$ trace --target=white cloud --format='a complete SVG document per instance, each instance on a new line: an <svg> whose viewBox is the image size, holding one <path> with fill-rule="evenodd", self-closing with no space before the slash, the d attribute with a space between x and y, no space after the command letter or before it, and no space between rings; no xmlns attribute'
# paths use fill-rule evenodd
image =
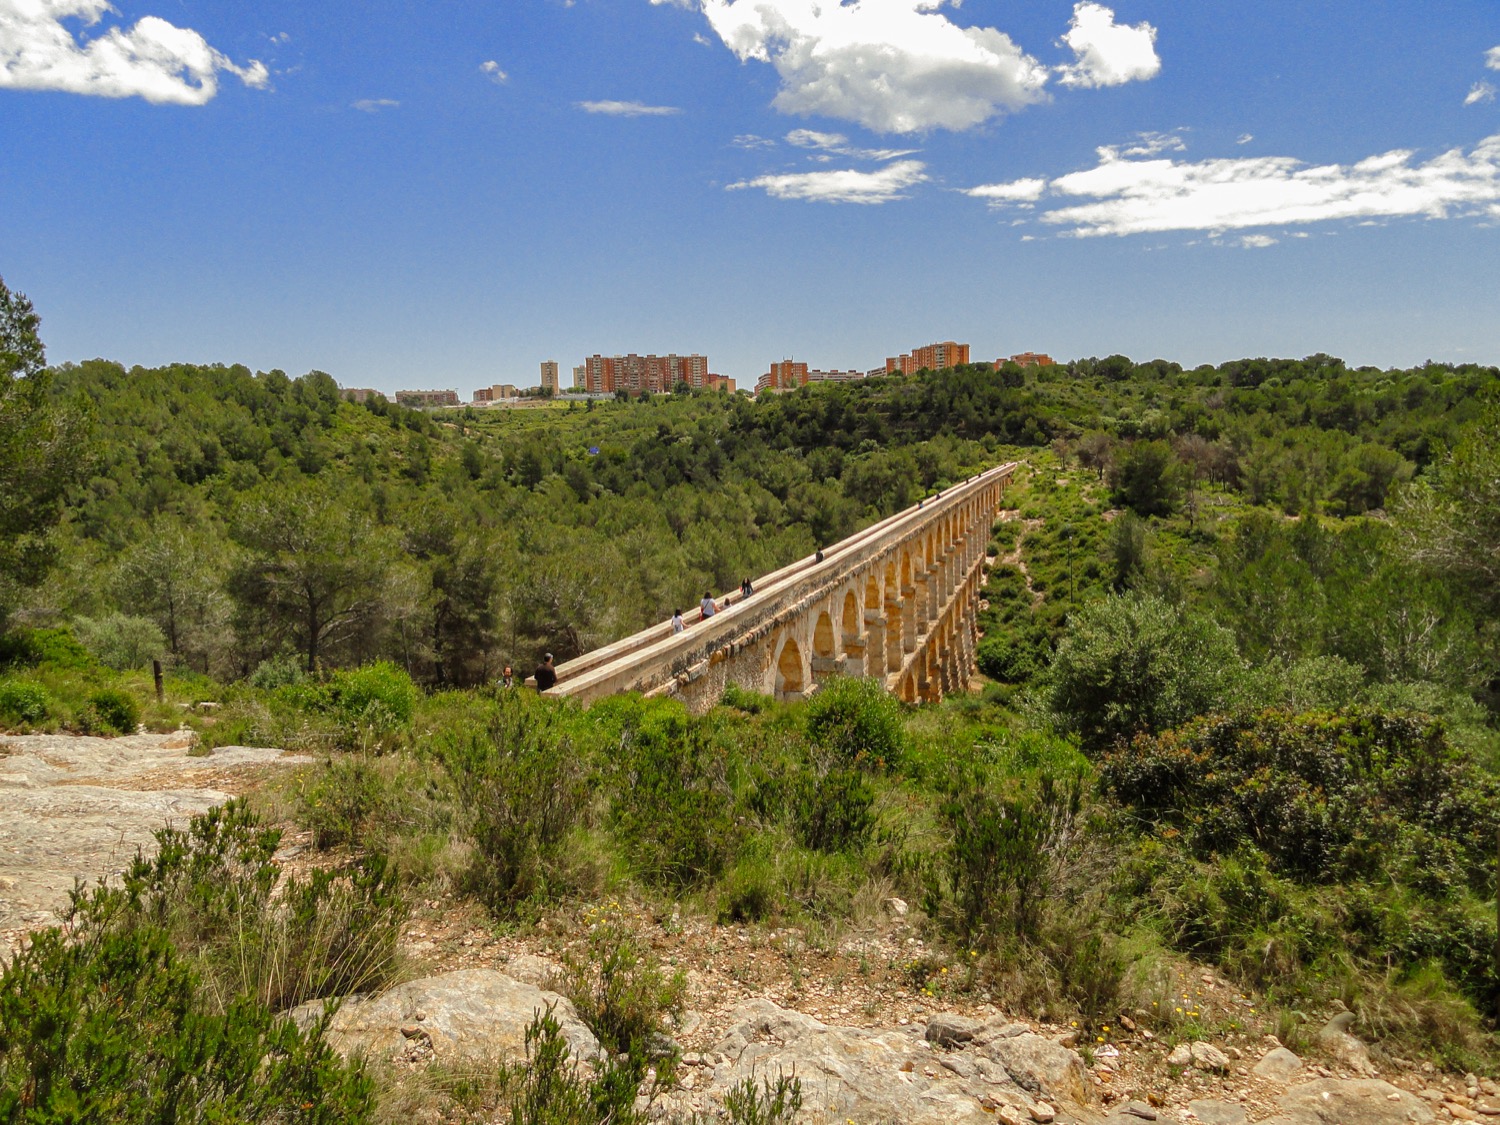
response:
<svg viewBox="0 0 1500 1125"><path fill-rule="evenodd" d="M770 62L781 76L781 88L774 101L777 110L798 115L820 114L857 123L881 133L909 133L935 128L963 130L1042 100L1049 70L996 28L961 28L940 11L949 0L690 0L705 14L713 31L740 59Z"/></svg>
<svg viewBox="0 0 1500 1125"><path fill-rule="evenodd" d="M927 180L924 163L917 161L896 161L872 172L852 170L839 170L767 175L729 185L727 190L761 188L774 198L839 203L879 204L904 198L908 189Z"/></svg>
<svg viewBox="0 0 1500 1125"><path fill-rule="evenodd" d="M1249 143L1254 140L1254 135L1249 133L1244 133L1235 140L1236 145L1244 145Z"/></svg>
<svg viewBox="0 0 1500 1125"><path fill-rule="evenodd" d="M1144 132L1137 134L1137 140L1117 149L1111 148L1112 152L1128 157L1144 157L1155 156L1164 152L1183 151L1188 147L1179 133Z"/></svg>
<svg viewBox="0 0 1500 1125"><path fill-rule="evenodd" d="M734 137L731 142L732 146L740 149L751 150L776 147L777 141L754 134L741 134Z"/></svg>
<svg viewBox="0 0 1500 1125"><path fill-rule="evenodd" d="M1045 192L1048 183L1046 179L1034 178L980 186L964 190L964 194L985 200L996 206L1008 203L1028 203L1038 201Z"/></svg>
<svg viewBox="0 0 1500 1125"><path fill-rule="evenodd" d="M1495 87L1487 81L1481 81L1475 83L1466 97L1463 104L1467 107L1476 104L1493 102L1495 95Z"/></svg>
<svg viewBox="0 0 1500 1125"><path fill-rule="evenodd" d="M1487 50L1485 58L1485 65L1489 68L1495 70L1500 70L1500 45Z"/></svg>
<svg viewBox="0 0 1500 1125"><path fill-rule="evenodd" d="M479 69L492 81L503 85L509 81L509 74L494 60L487 60L481 64Z"/></svg>
<svg viewBox="0 0 1500 1125"><path fill-rule="evenodd" d="M1309 166L1288 156L1179 162L1169 159L1125 160L1110 149L1101 149L1098 166L1050 180L1044 197L1059 204L1043 210L1039 220L1078 236L1122 235L1172 231L1224 231L1346 220L1371 221L1401 217L1449 218L1463 216L1500 217L1500 133L1481 140L1470 152L1454 149L1417 164L1412 151L1394 150L1348 165ZM986 196L993 205L1005 202L1002 185L993 185Z"/></svg>
<svg viewBox="0 0 1500 1125"><path fill-rule="evenodd" d="M1271 247L1279 243L1279 239L1263 234L1249 234L1241 237L1238 242L1241 247L1254 249Z"/></svg>
<svg viewBox="0 0 1500 1125"><path fill-rule="evenodd" d="M0 0L0 88L51 90L106 97L139 97L156 104L204 105L218 93L218 72L231 72L252 88L268 85L267 67L255 60L241 67L211 46L195 31L178 27L156 16L145 16L128 29L116 26L87 38L77 38L64 20L79 20L85 29L95 29L106 14L117 14L106 0Z"/></svg>
<svg viewBox="0 0 1500 1125"><path fill-rule="evenodd" d="M351 103L351 108L367 113L375 113L385 109L398 107L401 103L397 100L386 98L374 98L372 99L361 99Z"/></svg>
<svg viewBox="0 0 1500 1125"><path fill-rule="evenodd" d="M1086 0L1076 4L1069 30L1061 37L1078 59L1075 64L1059 68L1059 79L1064 85L1086 87L1116 86L1137 80L1148 80L1160 73L1161 61L1155 50L1156 29L1146 22L1133 26L1115 24L1114 12L1100 4Z"/></svg>
<svg viewBox="0 0 1500 1125"><path fill-rule="evenodd" d="M679 114L683 111L676 107L649 105L634 101L600 100L602 101L583 101L576 103L578 107L591 114L631 117L650 116L667 116Z"/></svg>
<svg viewBox="0 0 1500 1125"><path fill-rule="evenodd" d="M808 129L796 129L786 134L786 141L796 147L822 150L824 152L861 159L876 160L887 160L912 154L915 149L864 149L852 146L845 135L834 133L826 133Z"/></svg>

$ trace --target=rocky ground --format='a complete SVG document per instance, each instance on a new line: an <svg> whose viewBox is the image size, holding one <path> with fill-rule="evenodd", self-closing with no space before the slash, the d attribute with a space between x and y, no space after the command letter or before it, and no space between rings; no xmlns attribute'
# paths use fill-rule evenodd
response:
<svg viewBox="0 0 1500 1125"><path fill-rule="evenodd" d="M266 749L225 747L208 754L199 753L192 731L171 734L142 734L112 739L63 735L0 736L0 961L4 961L25 931L54 922L77 878L92 880L118 873L141 846L152 844L152 832L168 824L183 827L191 816L223 802L257 783L266 771L309 760Z"/></svg>
<svg viewBox="0 0 1500 1125"><path fill-rule="evenodd" d="M435 1059L469 1056L491 1059L515 1053L536 1007L555 1002L575 1057L592 1058L598 1043L552 988L563 958L580 947L585 929L604 913L641 931L666 969L682 969L688 982L686 1009L671 1031L684 1056L678 1084L655 1103L661 1115L713 1114L732 1084L794 1072L803 1084L808 1122L985 1122L1131 1125L1156 1120L1206 1125L1410 1125L1500 1118L1500 1089L1491 1082L1390 1058L1372 1059L1346 1012L1316 1021L1301 1058L1273 1037L1254 1000L1205 969L1184 969L1161 981L1160 998L1081 1037L1077 1027L1004 1011L978 985L967 957L932 950L905 904L890 898L839 930L727 926L675 909L668 914L625 902L559 912L523 933L499 933L478 907L446 895L418 903L401 939L408 981L381 996L348 1001L335 1018L332 1037L341 1048L365 1050L416 1077ZM110 739L34 736L0 738L0 956L28 929L53 921L76 877L90 879L115 873L153 831L255 787L305 759L270 750L230 748L199 756L190 733ZM314 861L304 838L289 831L282 850L293 868Z"/></svg>

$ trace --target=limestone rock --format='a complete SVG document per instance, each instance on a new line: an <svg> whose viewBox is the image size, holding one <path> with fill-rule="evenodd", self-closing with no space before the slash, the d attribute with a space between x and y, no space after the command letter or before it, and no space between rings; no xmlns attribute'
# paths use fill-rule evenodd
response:
<svg viewBox="0 0 1500 1125"><path fill-rule="evenodd" d="M1028 1034L996 1039L978 1049L985 1055L1003 1066L1019 1086L1026 1090L1039 1093L1081 1105L1090 1105L1094 1099L1093 1086L1081 1057L1075 1052L1038 1035Z"/></svg>
<svg viewBox="0 0 1500 1125"><path fill-rule="evenodd" d="M713 1070L711 1081L697 1085L691 1095L673 1092L658 1103L664 1115L690 1112L693 1097L706 1105L721 1099L728 1089L747 1078L759 1082L795 1073L802 1086L804 1108L809 1120L826 1120L866 1125L894 1121L919 1125L990 1125L997 1120L997 1105L1030 1107L1021 1090L987 1083L980 1077L965 1078L952 1070L934 1066L934 1055L910 1030L894 1029L880 1031L827 1025L802 1013L784 1009L763 998L744 1003L730 1014L729 1031L705 1055L722 1061ZM971 1059L969 1052L954 1052L948 1059ZM973 1059L975 1067L982 1074L983 1060Z"/></svg>
<svg viewBox="0 0 1500 1125"><path fill-rule="evenodd" d="M1320 1047L1329 1055L1360 1073L1369 1076L1375 1073L1366 1046L1349 1032L1355 1018L1353 1012L1342 1012L1331 1019L1318 1033L1317 1040Z"/></svg>
<svg viewBox="0 0 1500 1125"><path fill-rule="evenodd" d="M1246 1125L1248 1118L1247 1111L1243 1106L1235 1103L1209 1099L1191 1101L1188 1108L1196 1118L1205 1125Z"/></svg>
<svg viewBox="0 0 1500 1125"><path fill-rule="evenodd" d="M1285 1047L1276 1047L1265 1055L1252 1069L1252 1074L1259 1078L1284 1083L1288 1082L1302 1070L1303 1063L1300 1057Z"/></svg>
<svg viewBox="0 0 1500 1125"><path fill-rule="evenodd" d="M1189 1048L1191 1062L1194 1067L1201 1070L1218 1073L1227 1073L1230 1068L1230 1060L1222 1051L1208 1043L1194 1041Z"/></svg>
<svg viewBox="0 0 1500 1125"><path fill-rule="evenodd" d="M1280 1100L1280 1112L1260 1125L1429 1125L1436 1120L1434 1113L1421 1099L1382 1080L1368 1079L1323 1079L1293 1087Z"/></svg>
<svg viewBox="0 0 1500 1125"><path fill-rule="evenodd" d="M927 1041L941 1047L953 1047L972 1041L985 1026L978 1021L952 1013L940 1013L932 1017L927 1024L925 1035Z"/></svg>
<svg viewBox="0 0 1500 1125"><path fill-rule="evenodd" d="M1169 1066L1178 1067L1186 1067L1192 1064L1192 1055L1190 1045L1182 1042L1173 1048L1166 1061Z"/></svg>
<svg viewBox="0 0 1500 1125"><path fill-rule="evenodd" d="M424 1039L436 1058L469 1057L524 1058L526 1028L537 1014L552 1005L573 1058L588 1061L600 1057L601 1047L567 999L488 969L459 970L403 984L378 996L346 998L330 1022L328 1041L343 1054L359 1052L374 1056L399 1057ZM324 1010L321 1000L294 1008L290 1016L305 1027Z"/></svg>

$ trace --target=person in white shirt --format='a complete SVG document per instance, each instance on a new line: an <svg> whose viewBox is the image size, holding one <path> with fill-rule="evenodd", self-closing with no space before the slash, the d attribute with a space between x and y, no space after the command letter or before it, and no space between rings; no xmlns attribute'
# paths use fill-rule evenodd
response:
<svg viewBox="0 0 1500 1125"><path fill-rule="evenodd" d="M700 605L700 610L702 619L706 620L714 615L717 611L716 605L710 591L706 591Z"/></svg>
<svg viewBox="0 0 1500 1125"><path fill-rule="evenodd" d="M683 632L685 627L683 618L680 609L675 609L671 619L672 631L675 634Z"/></svg>

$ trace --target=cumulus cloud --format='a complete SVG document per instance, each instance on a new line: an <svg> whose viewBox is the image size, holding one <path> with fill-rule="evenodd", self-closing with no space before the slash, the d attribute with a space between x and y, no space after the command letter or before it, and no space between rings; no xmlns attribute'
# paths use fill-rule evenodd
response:
<svg viewBox="0 0 1500 1125"><path fill-rule="evenodd" d="M1031 203L1040 199L1046 190L1048 181L1040 178L1029 178L1003 183L990 184L964 190L964 194L989 201L994 207L1006 204Z"/></svg>
<svg viewBox="0 0 1500 1125"><path fill-rule="evenodd" d="M1063 41L1075 54L1077 63L1059 68L1059 79L1064 85L1084 87L1115 86L1138 80L1148 80L1160 73L1161 61L1155 50L1156 29L1146 22L1133 26L1116 24L1113 11L1095 2L1076 3L1069 30L1062 37Z"/></svg>
<svg viewBox="0 0 1500 1125"><path fill-rule="evenodd" d="M1487 81L1480 81L1475 83L1464 100L1464 106L1493 102L1495 96L1495 87Z"/></svg>
<svg viewBox="0 0 1500 1125"><path fill-rule="evenodd" d="M258 60L240 66L209 45L200 34L153 16L143 17L128 29L118 26L90 35L107 14L117 14L107 0L0 0L0 88L50 90L117 98L137 96L156 104L204 105L217 94L219 71L231 73L253 88L268 85L268 69ZM63 21L80 20L85 32L79 38Z"/></svg>
<svg viewBox="0 0 1500 1125"><path fill-rule="evenodd" d="M895 161L875 171L837 170L766 175L729 185L727 190L761 188L774 198L838 203L881 204L906 197L907 189L927 180L924 163L918 161Z"/></svg>
<svg viewBox="0 0 1500 1125"><path fill-rule="evenodd" d="M366 98L351 103L351 108L367 113L375 113L385 109L398 107L401 103L397 100L386 98Z"/></svg>
<svg viewBox="0 0 1500 1125"><path fill-rule="evenodd" d="M824 0L688 0L682 6L699 7L720 39L741 59L771 63L782 79L774 104L782 112L800 115L820 114L857 123L881 133L909 133L935 128L963 130L1042 100L1050 71L996 28L961 28L940 11L949 0L856 0L850 4Z"/></svg>
<svg viewBox="0 0 1500 1125"><path fill-rule="evenodd" d="M591 114L631 117L652 116L668 116L682 113L679 107L649 105L634 101L602 100L600 101L583 101L576 103L579 108Z"/></svg>
<svg viewBox="0 0 1500 1125"><path fill-rule="evenodd" d="M963 0L650 0L703 12L715 34L742 60L773 64L782 82L773 104L783 112L801 115L818 114L851 121L881 133L912 133L937 128L961 131L1043 100L1054 72L996 28L960 26L942 10L959 8ZM1062 41L1074 51L1076 63L1055 70L1066 85L1104 86L1153 77L1161 67L1154 48L1156 30L1146 22L1132 27L1115 24L1113 11L1091 0L1081 0Z"/></svg>
<svg viewBox="0 0 1500 1125"><path fill-rule="evenodd" d="M786 141L795 147L820 150L825 153L871 160L887 160L912 154L916 149L866 149L850 145L848 138L842 134L821 132L808 129L796 129L786 135Z"/></svg>
<svg viewBox="0 0 1500 1125"><path fill-rule="evenodd" d="M1500 71L1500 45L1487 50L1485 58L1487 67L1494 70Z"/></svg>
<svg viewBox="0 0 1500 1125"><path fill-rule="evenodd" d="M1412 151L1394 150L1348 165L1311 166L1287 156L1193 161L1123 159L1112 149L1100 149L1098 166L1051 180L1038 198L1049 202L1038 218L1077 237L1180 231L1218 232L1342 220L1373 221L1402 217L1448 218L1471 215L1500 220L1500 133L1483 139L1468 152L1456 148L1419 163ZM1002 205L1008 197L1025 198L1033 189L1029 180L969 189L969 194Z"/></svg>
<svg viewBox="0 0 1500 1125"><path fill-rule="evenodd" d="M481 64L479 69L492 81L498 84L506 84L509 79L508 73L500 66L496 60L487 60Z"/></svg>
<svg viewBox="0 0 1500 1125"><path fill-rule="evenodd" d="M1265 248L1278 244L1279 240L1274 237L1263 234L1252 234L1243 236L1239 240L1239 246L1252 249Z"/></svg>

